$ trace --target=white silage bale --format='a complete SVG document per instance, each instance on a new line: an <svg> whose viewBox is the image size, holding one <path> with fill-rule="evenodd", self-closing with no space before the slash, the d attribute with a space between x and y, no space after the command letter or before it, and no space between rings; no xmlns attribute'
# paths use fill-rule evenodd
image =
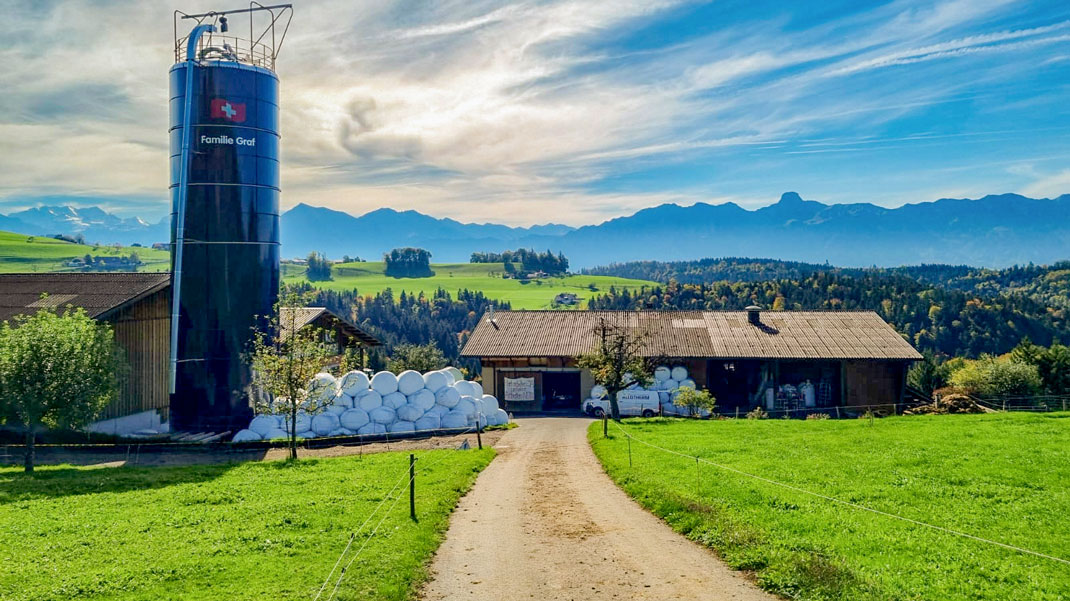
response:
<svg viewBox="0 0 1070 601"><path fill-rule="evenodd" d="M424 388L432 393L436 393L439 390L447 385L447 375L440 371L432 371L423 375L424 384Z"/></svg>
<svg viewBox="0 0 1070 601"><path fill-rule="evenodd" d="M481 413L475 416L468 419L468 426L475 426L480 428L484 428L488 425L488 421L485 415Z"/></svg>
<svg viewBox="0 0 1070 601"><path fill-rule="evenodd" d="M359 429L357 433L361 435L365 435L382 434L387 432L386 426L382 424L374 422L370 422Z"/></svg>
<svg viewBox="0 0 1070 601"><path fill-rule="evenodd" d="M419 372L412 370L407 370L398 375L398 391L407 396L416 392L424 387L424 381L423 377Z"/></svg>
<svg viewBox="0 0 1070 601"><path fill-rule="evenodd" d="M254 431L249 429L238 430L230 442L250 442L263 440L262 439L261 435Z"/></svg>
<svg viewBox="0 0 1070 601"><path fill-rule="evenodd" d="M425 413L425 417L431 415L437 416L441 418L445 414L449 413L450 408L444 406L436 403L434 406Z"/></svg>
<svg viewBox="0 0 1070 601"><path fill-rule="evenodd" d="M471 396L463 396L456 406L452 411L460 412L467 416L474 416L478 411L480 404L479 399Z"/></svg>
<svg viewBox="0 0 1070 601"><path fill-rule="evenodd" d="M447 368L442 369L437 371L442 374L446 377L446 386L453 386L457 380L452 372Z"/></svg>
<svg viewBox="0 0 1070 601"><path fill-rule="evenodd" d="M310 399L322 403L330 402L338 394L339 390L338 380L332 375L326 372L320 372L315 375L309 385Z"/></svg>
<svg viewBox="0 0 1070 601"><path fill-rule="evenodd" d="M408 404L418 407L423 411L429 410L436 404L436 395L426 388L420 390L413 394L407 396Z"/></svg>
<svg viewBox="0 0 1070 601"><path fill-rule="evenodd" d="M392 372L386 371L380 371L373 376L370 382L371 388L376 391L381 395L386 395L397 391L398 387L398 382L397 378Z"/></svg>
<svg viewBox="0 0 1070 601"><path fill-rule="evenodd" d="M376 408L369 412L369 416L372 421L379 424L388 424L394 422L396 419L396 413L393 408L385 406Z"/></svg>
<svg viewBox="0 0 1070 601"><path fill-rule="evenodd" d="M468 426L468 416L461 412L454 410L452 410L441 418L441 428L450 429L464 428Z"/></svg>
<svg viewBox="0 0 1070 601"><path fill-rule="evenodd" d="M461 380L456 382L452 387L459 392L463 396L474 396L474 391L471 386L471 382L465 380Z"/></svg>
<svg viewBox="0 0 1070 601"><path fill-rule="evenodd" d="M398 419L402 421L414 422L424 414L424 410L411 404L404 404L396 410Z"/></svg>
<svg viewBox="0 0 1070 601"><path fill-rule="evenodd" d="M280 421L275 415L256 415L251 421L248 429L261 436L272 430L280 427Z"/></svg>
<svg viewBox="0 0 1070 601"><path fill-rule="evenodd" d="M460 400L462 396L461 392L454 386L448 386L438 391L435 396L437 404L447 408L454 408Z"/></svg>
<svg viewBox="0 0 1070 601"><path fill-rule="evenodd" d="M342 392L352 397L356 397L361 392L370 388L370 381L367 375L361 371L354 370L346 373L339 381L339 386Z"/></svg>
<svg viewBox="0 0 1070 601"><path fill-rule="evenodd" d="M285 439L289 438L289 432L280 428L276 428L268 432L263 435L263 440L270 440Z"/></svg>
<svg viewBox="0 0 1070 601"><path fill-rule="evenodd" d="M346 406L338 404L331 404L325 408L325 411L330 414L335 414L333 415L339 416L343 413L348 409Z"/></svg>
<svg viewBox="0 0 1070 601"><path fill-rule="evenodd" d="M326 436L332 431L340 427L340 422L338 416L332 413L322 413L313 417L311 421L311 430L320 436Z"/></svg>
<svg viewBox="0 0 1070 601"><path fill-rule="evenodd" d="M369 412L383 405L383 400L381 395L376 391L370 389L367 393L362 395L356 401L356 408Z"/></svg>
<svg viewBox="0 0 1070 601"><path fill-rule="evenodd" d="M696 382L692 379L688 378L680 381L680 388L688 388L694 390L696 389Z"/></svg>
<svg viewBox="0 0 1070 601"><path fill-rule="evenodd" d="M663 404L670 402L671 398L671 394L667 391L661 391L657 394L659 394L659 401Z"/></svg>
<svg viewBox="0 0 1070 601"><path fill-rule="evenodd" d="M674 366L671 371L671 378L678 382L685 380L688 376L688 370L683 366Z"/></svg>
<svg viewBox="0 0 1070 601"><path fill-rule="evenodd" d="M447 371L453 378L455 382L464 380L464 376L460 369L450 366L443 369Z"/></svg>
<svg viewBox="0 0 1070 601"><path fill-rule="evenodd" d="M498 410L499 406L498 401L493 395L485 394L480 398L481 404L482 412L488 415Z"/></svg>
<svg viewBox="0 0 1070 601"><path fill-rule="evenodd" d="M667 366L658 366L654 371L654 378L656 382L660 382L671 378L671 369Z"/></svg>
<svg viewBox="0 0 1070 601"><path fill-rule="evenodd" d="M344 428L337 428L329 433L327 436L329 437L333 437L348 436L352 434L352 432Z"/></svg>
<svg viewBox="0 0 1070 601"><path fill-rule="evenodd" d="M314 438L317 436L314 431L307 430L305 431L300 431L296 433L297 438L302 439L307 439Z"/></svg>
<svg viewBox="0 0 1070 601"><path fill-rule="evenodd" d="M311 419L307 413L299 412L296 417L296 432L305 432L311 430ZM283 426L288 432L290 429L290 420L289 416L286 416Z"/></svg>
<svg viewBox="0 0 1070 601"><path fill-rule="evenodd" d="M679 386L679 382L674 379L669 379L661 382L659 387L661 390L668 391L676 390Z"/></svg>
<svg viewBox="0 0 1070 601"><path fill-rule="evenodd" d="M590 398L595 399L602 399L607 397L608 391L605 386L601 385L596 385L592 387Z"/></svg>
<svg viewBox="0 0 1070 601"><path fill-rule="evenodd" d="M397 391L383 396L383 406L392 408L396 410L407 403L407 397L399 391Z"/></svg>
<svg viewBox="0 0 1070 601"><path fill-rule="evenodd" d="M341 426L350 430L358 430L369 422L370 418L367 412L361 409L349 409L340 416L340 422Z"/></svg>
<svg viewBox="0 0 1070 601"><path fill-rule="evenodd" d="M389 432L394 433L414 432L415 428L414 423L410 421L398 421L389 425L388 428Z"/></svg>
<svg viewBox="0 0 1070 601"><path fill-rule="evenodd" d="M343 392L340 392L333 402L334 405L341 406L347 409L355 406L355 401L353 397Z"/></svg>
<svg viewBox="0 0 1070 601"><path fill-rule="evenodd" d="M470 381L470 389L472 392L472 396L477 398L481 398L485 392L480 382Z"/></svg>
<svg viewBox="0 0 1070 601"><path fill-rule="evenodd" d="M430 411L425 414L414 422L414 424L416 431L426 431L439 429L441 425L441 416Z"/></svg>
<svg viewBox="0 0 1070 601"><path fill-rule="evenodd" d="M499 409L493 414L497 425L504 425L509 423L509 417L507 412L503 409Z"/></svg>

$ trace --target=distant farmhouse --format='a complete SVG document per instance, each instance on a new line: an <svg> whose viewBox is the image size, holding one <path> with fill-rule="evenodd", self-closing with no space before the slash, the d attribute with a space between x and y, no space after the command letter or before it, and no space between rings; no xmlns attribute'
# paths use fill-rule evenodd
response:
<svg viewBox="0 0 1070 601"><path fill-rule="evenodd" d="M597 348L597 329L602 320L643 337L642 356L685 367L699 387L709 389L722 412L745 411L777 401L780 392L795 390L807 382L815 388L815 406L830 409L890 405L902 402L905 394L907 368L922 356L889 325L874 312L766 312L756 309L748 311L497 311L481 320L462 350L462 356L480 359L484 389L504 402L509 411L539 411L551 409L575 409L580 399L588 398L595 381L589 371L578 367L576 358ZM510 380L534 381L534 386L508 386ZM511 391L522 391L524 398L510 398Z"/></svg>

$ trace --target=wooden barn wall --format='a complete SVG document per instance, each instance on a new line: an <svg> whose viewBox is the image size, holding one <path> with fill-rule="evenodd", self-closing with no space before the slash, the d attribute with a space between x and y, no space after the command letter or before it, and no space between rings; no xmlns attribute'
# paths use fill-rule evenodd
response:
<svg viewBox="0 0 1070 601"><path fill-rule="evenodd" d="M115 418L153 409L159 410L163 419L168 420L169 399L168 380L170 309L170 290L165 288L108 316L106 320L114 329L116 341L123 351L129 369L122 381L119 398L106 408L100 419Z"/></svg>
<svg viewBox="0 0 1070 601"><path fill-rule="evenodd" d="M844 404L848 406L890 405L899 403L902 392L904 373L904 363L895 361L845 361L843 371L844 389Z"/></svg>

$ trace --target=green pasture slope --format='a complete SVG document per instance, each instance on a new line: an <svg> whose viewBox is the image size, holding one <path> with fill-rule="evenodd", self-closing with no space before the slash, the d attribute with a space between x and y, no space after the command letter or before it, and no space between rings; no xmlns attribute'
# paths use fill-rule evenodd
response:
<svg viewBox="0 0 1070 601"><path fill-rule="evenodd" d="M0 599L15 601L106 600L155 601L160 599L198 601L260 599L308 601L314 597L353 534L385 498L389 499L354 541L350 554L367 543L340 586L336 599L398 600L414 598L418 586L427 576L427 563L444 536L452 508L495 454L488 449L465 451L446 450L417 452L416 522L410 520L407 489L408 453L386 453L325 459L181 467L129 468L39 467L37 475L28 477L15 468L0 468ZM382 515L387 517L374 536L369 536Z"/></svg>
<svg viewBox="0 0 1070 601"><path fill-rule="evenodd" d="M99 257L115 257L128 255L136 251L143 263L138 271L165 271L169 269L169 252L147 248L125 247L117 250L113 247L103 246L80 245L47 237L34 237L23 234L0 231L0 273L20 273L72 271L64 265L72 259L82 257L88 254Z"/></svg>
<svg viewBox="0 0 1070 601"><path fill-rule="evenodd" d="M1070 559L1070 413L898 417L872 420L626 420L624 428L640 440L803 489L897 515L1063 559ZM630 468L628 440L610 424L611 438L604 439L601 422L592 424L588 439L610 475L622 488L680 532L715 549L730 566L753 572L760 586L793 600L1053 601L1070 598L1070 565L860 510L657 450L632 440Z"/></svg>
<svg viewBox="0 0 1070 601"><path fill-rule="evenodd" d="M650 286L653 282L608 276L573 275L523 283L517 280L502 278L503 266L499 263L432 264L433 276L422 278L396 278L385 275L385 264L380 262L338 264L332 269L333 280L312 283L316 287L341 291L356 289L362 294L376 294L390 287L396 296L402 292L431 294L440 287L454 295L460 289L481 291L491 299L510 302L513 309L550 309L553 298L563 292L575 293L581 300L581 305L594 294L608 290L610 286L635 290L645 285ZM303 266L283 265L284 282L297 283L306 281Z"/></svg>

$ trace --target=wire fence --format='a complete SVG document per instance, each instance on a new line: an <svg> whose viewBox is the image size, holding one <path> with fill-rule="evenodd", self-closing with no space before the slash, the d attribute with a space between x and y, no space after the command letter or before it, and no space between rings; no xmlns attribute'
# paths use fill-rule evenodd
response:
<svg viewBox="0 0 1070 601"><path fill-rule="evenodd" d="M789 490L855 509L955 536L976 541L1021 553L1049 560L1070 566L1070 560L1035 551L1025 548L993 540L881 510L806 489L706 459L696 455L691 455L653 444L636 437L626 430L620 423L613 421L613 425L626 437L628 444L629 467L632 467L631 441L656 450L694 462L696 466L696 479L701 480L700 464L706 464L722 470Z"/></svg>
<svg viewBox="0 0 1070 601"><path fill-rule="evenodd" d="M333 601L347 573L373 539L403 495L404 489L398 490L407 477L412 515L415 520L415 480L417 475L429 473L431 469L449 457L449 453L444 452L436 459L418 470L414 467L422 460L410 454L410 461L391 488L364 520L357 529L351 533L347 542L314 598L314 601L319 601L337 572L337 576L325 601ZM350 554L355 539L373 519L388 501L389 505L381 515L378 521L357 549ZM478 425L469 428L465 433L478 433L480 429ZM346 564L338 570L344 560Z"/></svg>

